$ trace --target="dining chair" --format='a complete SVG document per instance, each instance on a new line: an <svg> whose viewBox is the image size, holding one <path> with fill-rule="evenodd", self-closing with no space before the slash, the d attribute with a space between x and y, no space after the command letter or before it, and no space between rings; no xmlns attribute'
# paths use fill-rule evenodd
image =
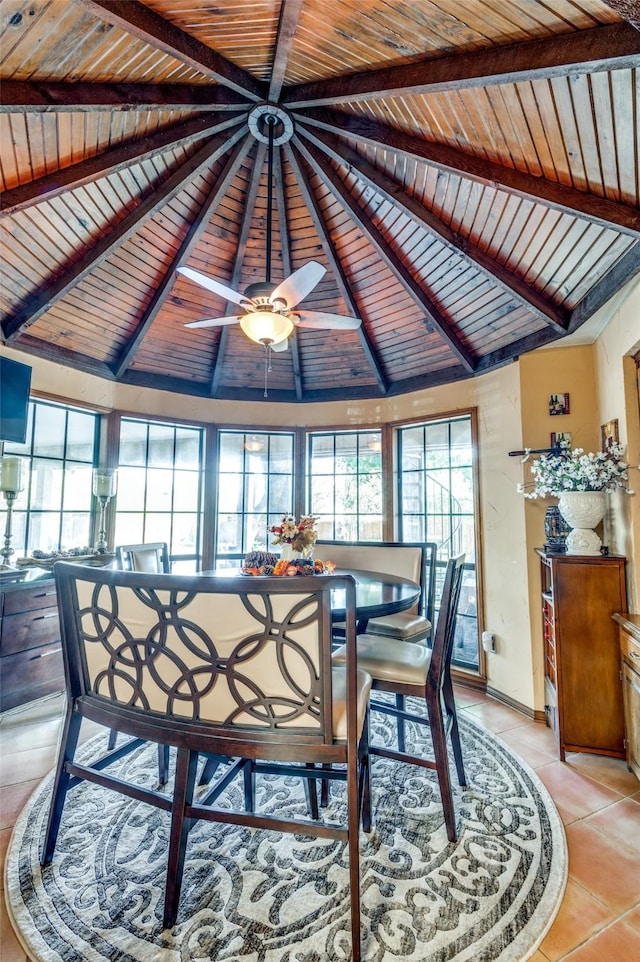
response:
<svg viewBox="0 0 640 962"><path fill-rule="evenodd" d="M424 567L421 573L420 583L422 590L417 606L404 612L398 612L369 619L366 631L371 633L413 642L418 641L429 643L431 639L433 630L437 561L437 543L427 541L424 545Z"/></svg>
<svg viewBox="0 0 640 962"><path fill-rule="evenodd" d="M371 830L368 742L368 702L372 678L356 666L355 579L330 576L262 578L156 575L58 563L55 571L68 699L42 856L43 867L52 861L68 792L80 781L93 782L170 813L170 825L163 917L164 928L176 923L191 826L199 820L339 840L347 846L349 867L344 899L350 906L353 962L360 960L359 829ZM287 776L340 779L345 785L344 817L323 821L283 812L256 811L254 782L262 773L280 770ZM110 765L148 741L159 740L176 748L175 778L163 792L126 781L126 774L109 772ZM130 735L129 741L103 757L81 762L75 757L83 717ZM331 591L337 587L346 593L347 629L344 664L335 667L331 659ZM229 760L230 768L196 800L194 793L199 757L211 755ZM218 798L235 775L244 778L245 808L236 810L229 795L217 806Z"/></svg>
<svg viewBox="0 0 640 962"><path fill-rule="evenodd" d="M465 787L466 781L450 668L457 612L464 570L464 554L449 560L447 564L437 623L431 648L369 633L357 635L358 666L372 676L374 690L415 697L426 704L426 715L400 708L391 703L371 699L371 708L393 715L400 724L406 721L429 726L433 748L433 758L409 753L399 739L398 751L375 745L370 745L370 753L436 770L448 837L451 842L456 840L455 815L447 746L449 740L453 751L459 784ZM347 652L343 646L334 652L334 663L343 665Z"/></svg>
<svg viewBox="0 0 640 962"><path fill-rule="evenodd" d="M163 542L147 542L149 543L121 545L115 547L116 561L119 568L126 571L134 571L150 573L169 573L171 569L167 543ZM159 781L161 785L166 784L168 778L169 758L169 747L158 743L158 763ZM113 749L117 742L117 731L113 730L109 733L108 748Z"/></svg>
<svg viewBox="0 0 640 962"><path fill-rule="evenodd" d="M341 569L358 569L373 572L397 575L420 585L421 593L412 618L422 631L422 613L426 564L426 549L424 543L386 542L352 542L323 540L316 542L316 552L318 556L335 563ZM344 636L344 624L334 621L334 636L339 642ZM368 630L369 621L364 625L359 626L360 631ZM416 640L420 635L416 631Z"/></svg>
<svg viewBox="0 0 640 962"><path fill-rule="evenodd" d="M159 572L170 573L171 567L167 542L150 542L149 543L122 545L116 546L116 558L118 567L124 570L144 572L149 573Z"/></svg>

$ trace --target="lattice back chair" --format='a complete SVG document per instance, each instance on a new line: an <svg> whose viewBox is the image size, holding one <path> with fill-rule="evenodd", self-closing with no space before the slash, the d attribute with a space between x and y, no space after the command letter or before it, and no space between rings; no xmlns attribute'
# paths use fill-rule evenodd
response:
<svg viewBox="0 0 640 962"><path fill-rule="evenodd" d="M170 573L171 567L167 542L149 542L140 544L118 545L115 550L117 565L121 570L151 573ZM169 756L168 746L158 745L158 759L159 779L161 784L166 784L168 776ZM108 748L113 750L117 741L117 732L112 730L109 735Z"/></svg>
<svg viewBox="0 0 640 962"><path fill-rule="evenodd" d="M407 643L400 640L367 633L358 636L358 665L372 676L374 690L415 697L426 702L427 715L414 713L385 702L372 699L370 707L395 716L397 720L429 725L435 757L427 758L409 753L399 739L398 751L372 745L370 753L436 770L448 837L453 842L456 838L455 814L446 740L451 741L459 784L464 787L466 782L450 668L457 612L464 570L464 555L448 560L439 611L432 647ZM346 646L334 652L334 663L344 664L346 656Z"/></svg>
<svg viewBox="0 0 640 962"><path fill-rule="evenodd" d="M162 572L167 573L171 572L171 567L167 543L162 542L122 545L116 547L117 566L123 570L150 573Z"/></svg>
<svg viewBox="0 0 640 962"><path fill-rule="evenodd" d="M421 627L425 620L423 615L424 597L424 583L426 560L426 549L424 543L380 542L350 542L325 540L316 542L315 551L318 557L335 562L338 568L354 569L397 575L419 584L422 589L417 605L410 612L409 621ZM334 623L334 634L338 639L344 636L344 626L339 623ZM368 622L358 624L358 632L368 630Z"/></svg>
<svg viewBox="0 0 640 962"><path fill-rule="evenodd" d="M368 739L368 699L372 679L356 665L355 584L351 577L256 578L154 575L59 563L55 568L67 684L68 702L42 859L43 866L52 860L67 793L80 779L94 782L171 813L163 924L171 927L177 919L189 828L198 819L341 840L348 846L349 876L344 895L350 906L353 960L360 959L359 825L370 830ZM342 823L256 812L253 785L256 774L280 765L288 775L346 781L346 818ZM108 772L109 765L145 742L157 740L177 748L174 784L162 792L124 782ZM85 717L132 736L131 740L103 758L80 764L75 758L81 721ZM346 663L341 667L331 662L331 589L344 589L347 603ZM230 761L222 776L195 802L194 793L199 756L215 756ZM242 811L215 803L234 775L244 776L245 804Z"/></svg>

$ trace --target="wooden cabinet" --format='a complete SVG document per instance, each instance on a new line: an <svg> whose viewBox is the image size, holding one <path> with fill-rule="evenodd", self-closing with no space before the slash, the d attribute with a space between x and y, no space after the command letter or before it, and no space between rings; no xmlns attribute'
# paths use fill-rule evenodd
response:
<svg viewBox="0 0 640 962"><path fill-rule="evenodd" d="M27 702L64 688L64 674L61 647L55 583L50 573L34 569L14 574L4 573L0 582L0 711L5 711Z"/></svg>
<svg viewBox="0 0 640 962"><path fill-rule="evenodd" d="M618 613L613 616L619 627L620 648L622 668L622 680L625 726L625 745L628 768L640 779L640 615Z"/></svg>
<svg viewBox="0 0 640 962"><path fill-rule="evenodd" d="M541 561L542 600L546 719L557 738L559 758L564 760L566 752L578 751L624 757L624 721L618 634L612 615L626 608L625 559L621 557L549 554L537 549Z"/></svg>

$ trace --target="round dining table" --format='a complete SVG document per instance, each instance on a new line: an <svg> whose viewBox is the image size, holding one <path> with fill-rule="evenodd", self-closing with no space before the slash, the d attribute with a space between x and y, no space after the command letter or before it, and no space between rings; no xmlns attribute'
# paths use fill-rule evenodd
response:
<svg viewBox="0 0 640 962"><path fill-rule="evenodd" d="M369 619L407 610L418 602L421 590L418 584L408 579L391 574L356 569L336 568L333 574L337 576L342 575L352 575L355 581L357 630L359 634L365 631ZM343 622L346 616L345 603L345 590L337 587L332 593L332 621ZM239 568L223 568L210 571L203 571L203 575L222 575L230 577L239 575Z"/></svg>

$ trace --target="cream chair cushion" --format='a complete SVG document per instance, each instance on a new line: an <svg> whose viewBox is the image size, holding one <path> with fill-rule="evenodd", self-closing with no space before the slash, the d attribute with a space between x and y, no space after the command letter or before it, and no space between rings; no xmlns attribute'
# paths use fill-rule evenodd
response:
<svg viewBox="0 0 640 962"><path fill-rule="evenodd" d="M404 640L422 640L430 636L432 631L432 623L423 616L410 612L397 612L397 613L370 619L367 624L367 633L376 634Z"/></svg>
<svg viewBox="0 0 640 962"><path fill-rule="evenodd" d="M431 658L431 650L421 645L408 644L404 641L368 634L358 635L357 642L357 653L358 669L367 672L375 680L420 686L425 686ZM332 659L335 665L345 664L346 648L342 646L334 652Z"/></svg>
<svg viewBox="0 0 640 962"><path fill-rule="evenodd" d="M147 573L161 573L161 568L158 553L154 547L150 549L137 549L131 553L131 559L132 569L138 572Z"/></svg>
<svg viewBox="0 0 640 962"><path fill-rule="evenodd" d="M345 667L337 666L332 669L332 680L333 736L336 740L345 741L347 736L346 672ZM357 701L357 729L356 738L360 738L363 728L373 678L359 667L356 673Z"/></svg>

